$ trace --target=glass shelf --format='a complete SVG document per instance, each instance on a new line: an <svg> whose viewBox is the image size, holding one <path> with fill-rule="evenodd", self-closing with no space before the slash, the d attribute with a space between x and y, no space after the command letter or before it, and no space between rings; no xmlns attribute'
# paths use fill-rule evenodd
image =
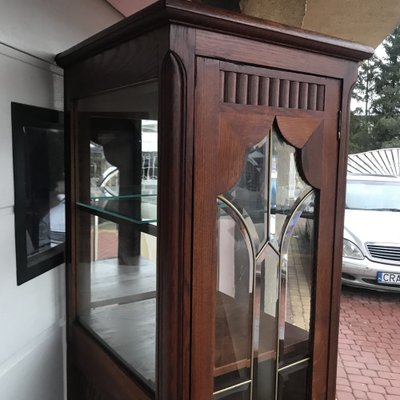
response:
<svg viewBox="0 0 400 400"><path fill-rule="evenodd" d="M126 222L130 222L138 225L140 230L156 237L157 231L157 194L144 194L142 195L108 196L103 196L91 197L90 204L83 202L76 202L79 208L90 213L117 223Z"/></svg>

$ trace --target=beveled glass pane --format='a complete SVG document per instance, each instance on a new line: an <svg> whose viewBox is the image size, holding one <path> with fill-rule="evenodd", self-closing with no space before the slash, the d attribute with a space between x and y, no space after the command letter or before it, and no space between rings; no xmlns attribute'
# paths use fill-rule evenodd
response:
<svg viewBox="0 0 400 400"><path fill-rule="evenodd" d="M284 310L285 323L284 334L281 338L280 365L287 365L306 358L310 355L310 337L312 294L312 289L314 270L314 210L315 196L312 192L301 204L288 226L283 240L282 257L288 261L283 263L282 278L282 306Z"/></svg>
<svg viewBox="0 0 400 400"><path fill-rule="evenodd" d="M271 190L270 197L271 201L270 228L270 240L278 247L281 242L281 238L283 229L288 217L292 214L296 202L304 193L309 191L312 188L304 182L299 173L296 160L296 149L292 146L284 142L279 133L272 129L271 136Z"/></svg>
<svg viewBox="0 0 400 400"><path fill-rule="evenodd" d="M107 349L130 369L150 388L155 389L156 361L156 293L157 201L158 167L157 163L158 149L157 119L158 107L157 81L127 87L78 100L76 104L78 118L77 155L77 200L76 207L78 216L77 245L77 286L78 320L96 336Z"/></svg>
<svg viewBox="0 0 400 400"><path fill-rule="evenodd" d="M251 273L253 265L253 261L249 241L237 216L227 204L218 201L218 243L217 287L215 327L215 347L214 392L250 379L252 316L252 305L253 277Z"/></svg>
<svg viewBox="0 0 400 400"><path fill-rule="evenodd" d="M266 248L264 258L260 265L260 303L259 334L258 355L255 359L253 397L254 400L274 400L275 396L276 369L278 316L278 279L279 257L269 244Z"/></svg>
<svg viewBox="0 0 400 400"><path fill-rule="evenodd" d="M237 205L242 214L248 218L247 221L249 227L257 236L257 240L254 241L257 249L267 240L267 226L268 204L268 173L269 167L268 163L269 157L269 142L266 134L266 138L256 145L247 150L247 153L241 176L238 182L226 195L231 196L232 201Z"/></svg>
<svg viewBox="0 0 400 400"><path fill-rule="evenodd" d="M297 163L296 149L285 142L274 126L264 140L248 150L240 179L232 189L219 196L218 237L219 254L217 308L215 396L225 396L239 384L250 380L252 400L276 400L276 395L281 398L279 391L287 388L277 388L278 368L290 365L295 362L307 360L310 354L311 292L314 263L313 246L314 240L313 225L315 196L311 188L301 177ZM252 326L252 332L245 338L251 345L243 346L244 340L239 341L235 331L246 332L245 323ZM244 304L252 305L253 309L248 308L248 316L245 321ZM236 307L241 303L242 309L237 308L232 315L233 299ZM222 364L231 366L229 370L220 368ZM223 337L225 348L220 345ZM231 295L223 297L220 292ZM239 370L244 364L247 369ZM253 280L253 293L250 287ZM238 325L242 321L242 330ZM222 315L225 320L218 320Z"/></svg>

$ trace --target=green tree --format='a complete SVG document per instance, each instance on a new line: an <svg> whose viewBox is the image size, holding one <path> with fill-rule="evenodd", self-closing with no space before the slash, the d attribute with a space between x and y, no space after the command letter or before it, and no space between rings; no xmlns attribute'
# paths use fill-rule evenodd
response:
<svg viewBox="0 0 400 400"><path fill-rule="evenodd" d="M399 147L400 141L400 25L385 40L382 44L386 54L381 58L374 56L362 64L359 70L359 76L353 92L353 98L361 105L352 111L350 142L350 153L365 151L387 147Z"/></svg>
<svg viewBox="0 0 400 400"><path fill-rule="evenodd" d="M367 130L369 131L371 127L367 122L370 117L373 113L373 109L372 105L375 97L375 88L376 76L379 72L378 67L379 69L380 61L374 54L370 59L366 60L360 67L358 73L358 78L353 91L353 98L364 105L361 107L359 107L354 111L356 115L360 115L364 116L365 121Z"/></svg>
<svg viewBox="0 0 400 400"><path fill-rule="evenodd" d="M400 25L384 40L383 45L386 55L378 62L378 72L375 77L375 88L376 96L373 100L373 110L376 120L374 124L373 133L376 143L380 147L392 147L399 143L400 139Z"/></svg>
<svg viewBox="0 0 400 400"><path fill-rule="evenodd" d="M378 73L379 60L375 55L362 64L359 69L358 78L353 91L353 98L361 105L351 112L350 138L349 153L356 153L369 150L374 144L372 133L375 119L373 107L373 101L375 97L375 78Z"/></svg>

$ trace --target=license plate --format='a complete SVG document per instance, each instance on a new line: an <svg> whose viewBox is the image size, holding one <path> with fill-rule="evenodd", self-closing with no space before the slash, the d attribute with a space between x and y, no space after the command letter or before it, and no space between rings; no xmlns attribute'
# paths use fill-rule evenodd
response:
<svg viewBox="0 0 400 400"><path fill-rule="evenodd" d="M400 273L379 272L378 272L377 279L377 283L381 284L394 285L400 285Z"/></svg>

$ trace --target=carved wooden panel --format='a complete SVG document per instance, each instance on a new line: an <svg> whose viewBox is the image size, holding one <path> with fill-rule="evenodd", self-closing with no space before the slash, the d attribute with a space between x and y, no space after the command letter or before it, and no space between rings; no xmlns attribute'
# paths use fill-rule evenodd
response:
<svg viewBox="0 0 400 400"><path fill-rule="evenodd" d="M273 107L277 107L289 109L297 109L313 111L324 111L325 107L325 85L323 84L270 76L266 76L223 70L221 73L221 101L225 103Z"/></svg>

